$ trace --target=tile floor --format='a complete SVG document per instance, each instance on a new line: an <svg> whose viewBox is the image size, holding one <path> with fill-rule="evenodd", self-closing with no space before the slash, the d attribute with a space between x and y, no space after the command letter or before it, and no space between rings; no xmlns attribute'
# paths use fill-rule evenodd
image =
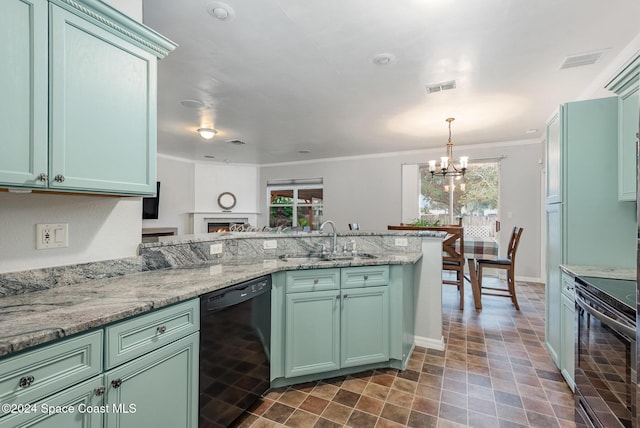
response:
<svg viewBox="0 0 640 428"><path fill-rule="evenodd" d="M380 427L574 427L573 395L544 349L544 285L519 282L517 288L521 311L516 311L509 299L483 295L483 310L479 313L474 310L470 285L466 284L465 311L458 310L458 296L455 287L443 286L443 332L446 343L446 351L417 348L411 358L408 369L402 372L390 369L370 371L354 375L273 390L236 421L235 427L353 427L357 428Z"/></svg>

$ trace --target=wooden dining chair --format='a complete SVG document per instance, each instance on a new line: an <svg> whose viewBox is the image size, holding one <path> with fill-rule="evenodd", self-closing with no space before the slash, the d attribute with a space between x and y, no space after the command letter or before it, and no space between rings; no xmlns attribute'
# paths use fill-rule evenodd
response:
<svg viewBox="0 0 640 428"><path fill-rule="evenodd" d="M478 279L481 291L481 294L505 297L510 297L516 309L519 310L519 305L517 301L515 286L515 264L516 254L523 228L515 226L511 235L506 258L499 258L496 260L477 260L477 267ZM487 287L482 285L482 268L490 268L503 269L507 270L507 287Z"/></svg>

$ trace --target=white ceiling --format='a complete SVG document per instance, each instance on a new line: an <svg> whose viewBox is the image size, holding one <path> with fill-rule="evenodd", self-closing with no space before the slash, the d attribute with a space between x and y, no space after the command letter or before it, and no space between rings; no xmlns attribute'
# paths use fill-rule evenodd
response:
<svg viewBox="0 0 640 428"><path fill-rule="evenodd" d="M559 103L575 99L606 70L608 64L640 33L640 0L390 0L224 0L236 14L231 20L219 21L206 12L213 0L143 0L144 23L180 45L158 65L158 153L201 161L212 155L211 161L260 164L403 151L444 146L448 136L446 117L456 117L452 130L455 145L462 145L543 138L544 124ZM566 56L605 49L597 64L561 70L560 66ZM457 81L455 90L428 94L425 85L452 80ZM198 127L214 127L220 132L213 140L205 141L195 132ZM372 58L381 53L391 53L395 59L386 66L375 65ZM200 109L184 108L182 100L197 100L207 107ZM243 140L244 146L225 142L233 139Z"/></svg>

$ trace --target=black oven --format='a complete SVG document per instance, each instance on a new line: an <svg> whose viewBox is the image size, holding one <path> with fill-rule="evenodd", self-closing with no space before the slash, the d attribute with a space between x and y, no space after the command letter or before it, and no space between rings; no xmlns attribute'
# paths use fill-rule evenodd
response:
<svg viewBox="0 0 640 428"><path fill-rule="evenodd" d="M576 361L575 376L576 422L580 425L608 428L619 427L635 427L636 403L636 312L635 308L636 294L636 281L588 277L576 277L576 296L575 310L576 328Z"/></svg>

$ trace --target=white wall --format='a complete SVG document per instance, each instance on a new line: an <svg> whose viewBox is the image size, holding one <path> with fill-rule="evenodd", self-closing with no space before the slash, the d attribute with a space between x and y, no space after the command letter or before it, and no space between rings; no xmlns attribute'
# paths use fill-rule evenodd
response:
<svg viewBox="0 0 640 428"><path fill-rule="evenodd" d="M135 256L140 242L141 216L141 199L137 197L111 197L80 195L38 194L19 194L0 192L0 272L8 272L63 265L129 257ZM40 223L67 223L69 227L69 246L65 248L35 250L36 226Z"/></svg>
<svg viewBox="0 0 640 428"><path fill-rule="evenodd" d="M348 223L358 222L363 231L386 231L387 225L398 224L402 221L402 165L424 161L441 156L445 149L444 145L439 149L357 158L336 159L283 165L263 166L260 170L260 210L266 213L266 182L271 179L324 177L324 218L333 220L339 229L346 230ZM502 252L506 251L510 231L516 224L524 228L518 255L518 277L536 280L541 279L541 198L542 192L540 179L542 168L541 150L542 142L529 140L520 142L471 146L456 145L454 156L469 155L471 159L506 156L501 162L501 185L500 202L502 233L500 241ZM260 217L261 225L266 225L268 220L265 214Z"/></svg>
<svg viewBox="0 0 640 428"><path fill-rule="evenodd" d="M142 227L146 228L159 227L178 227L178 234L191 234L191 218L189 213L194 211L194 163L186 160L158 155L157 176L160 183L159 218L156 220L142 220Z"/></svg>
<svg viewBox="0 0 640 428"><path fill-rule="evenodd" d="M235 212L252 213L257 212L258 184L258 170L257 166L235 165L228 165L216 163L199 162L195 164L195 183L195 212L218 212L223 211L217 202L218 196L224 192L232 192L236 198L236 204L231 211Z"/></svg>

